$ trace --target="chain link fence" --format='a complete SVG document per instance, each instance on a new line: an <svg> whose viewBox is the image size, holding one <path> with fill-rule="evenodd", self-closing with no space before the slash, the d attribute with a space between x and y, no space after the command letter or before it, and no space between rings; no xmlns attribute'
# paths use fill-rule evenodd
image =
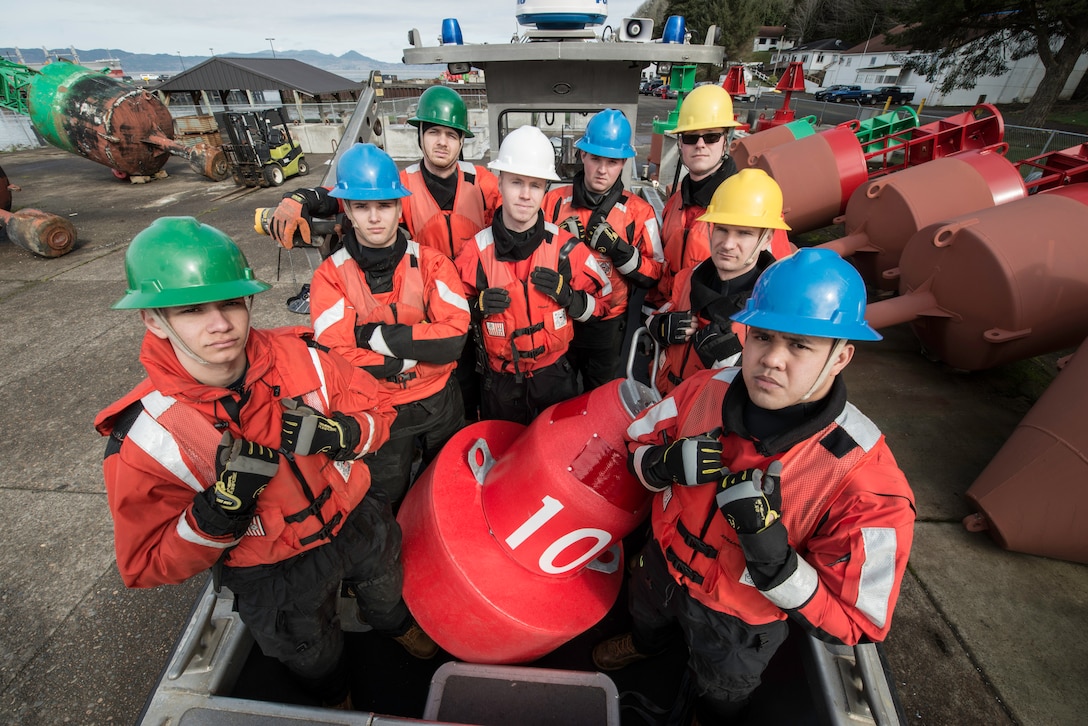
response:
<svg viewBox="0 0 1088 726"><path fill-rule="evenodd" d="M206 105L197 106L189 104L172 103L168 108L174 118L202 115L210 115L227 110L234 111L261 111L282 106L286 109L289 121L293 123L322 123L343 124L347 122L356 108L356 102L326 102L322 103L284 104L269 103L259 104L241 104L233 103L228 106L214 102L210 108ZM382 98L376 102L374 114L387 125L404 123L415 114L418 104L418 97ZM487 109L485 96L465 94L463 98L469 111Z"/></svg>
<svg viewBox="0 0 1088 726"><path fill-rule="evenodd" d="M1009 146L1007 157L1011 162L1048 153L1067 149L1088 143L1088 134L1029 127L1016 126L1005 124L1004 129L1004 140Z"/></svg>

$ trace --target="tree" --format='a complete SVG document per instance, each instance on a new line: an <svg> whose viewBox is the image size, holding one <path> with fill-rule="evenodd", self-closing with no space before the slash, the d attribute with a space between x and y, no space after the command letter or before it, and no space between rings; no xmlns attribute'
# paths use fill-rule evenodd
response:
<svg viewBox="0 0 1088 726"><path fill-rule="evenodd" d="M1068 79L1078 58L1088 49L1088 0L965 0L949 3L934 3L930 0L913 0L905 15L912 23L904 32L889 36L889 40L924 53L909 56L904 63L932 81L941 80L937 88L946 93L956 88L974 88L980 76L1000 75L1009 69L1009 62L1038 55L1046 72L1020 120L1027 125L1042 126Z"/></svg>
<svg viewBox="0 0 1088 726"><path fill-rule="evenodd" d="M796 41L800 44L815 39L815 34L820 15L826 0L797 0L790 16L789 27L795 35Z"/></svg>
<svg viewBox="0 0 1088 726"><path fill-rule="evenodd" d="M693 41L701 42L710 26L717 25L721 32L721 43L729 57L735 57L740 51L749 48L764 15L766 3L761 0L672 0L668 6L668 15L681 15L685 17L687 30L692 33Z"/></svg>
<svg viewBox="0 0 1088 726"><path fill-rule="evenodd" d="M668 0L648 0L641 4L635 12L636 17L650 18L654 20L654 27L658 29L659 36L665 20L668 4Z"/></svg>

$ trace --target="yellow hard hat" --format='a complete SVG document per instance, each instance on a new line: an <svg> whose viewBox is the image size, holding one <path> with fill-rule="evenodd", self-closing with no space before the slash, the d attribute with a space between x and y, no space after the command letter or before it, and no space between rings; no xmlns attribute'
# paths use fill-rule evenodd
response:
<svg viewBox="0 0 1088 726"><path fill-rule="evenodd" d="M746 168L729 177L718 186L705 213L697 220L712 223L765 229L769 228L791 230L790 226L783 220L783 195L777 182L761 169Z"/></svg>
<svg viewBox="0 0 1088 726"><path fill-rule="evenodd" d="M740 125L734 118L732 98L728 92L720 86L708 84L694 89L685 97L681 104L678 115L678 125L667 132L671 134L715 128L735 127Z"/></svg>

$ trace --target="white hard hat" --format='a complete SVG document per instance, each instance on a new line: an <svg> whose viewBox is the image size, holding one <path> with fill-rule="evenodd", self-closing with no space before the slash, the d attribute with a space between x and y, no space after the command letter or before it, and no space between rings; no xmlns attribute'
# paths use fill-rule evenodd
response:
<svg viewBox="0 0 1088 726"><path fill-rule="evenodd" d="M488 168L497 171L501 171L554 181L560 180L555 170L555 151L553 145L539 128L533 126L525 125L509 133L501 143L497 158L488 164Z"/></svg>

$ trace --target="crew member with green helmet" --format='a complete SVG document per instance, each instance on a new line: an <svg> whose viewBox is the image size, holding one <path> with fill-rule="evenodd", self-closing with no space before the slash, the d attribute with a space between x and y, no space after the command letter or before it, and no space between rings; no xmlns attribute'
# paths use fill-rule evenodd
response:
<svg viewBox="0 0 1088 726"><path fill-rule="evenodd" d="M402 181L413 197L403 201L403 224L418 243L437 249L453 260L464 243L489 224L500 200L497 178L487 168L461 161L464 140L474 136L468 124L468 109L458 93L447 86L435 85L424 91L419 99L416 114L407 121L418 130L417 141L423 153L422 159L401 171ZM292 248L297 231L306 245L312 244L309 221L312 217L331 217L343 210L336 199L330 197L325 187L299 189L286 193L274 213L270 231L271 236L284 247Z"/></svg>
<svg viewBox="0 0 1088 726"><path fill-rule="evenodd" d="M471 242L479 231L489 226L501 201L497 178L488 168L461 160L464 140L474 136L469 127L467 107L457 92L447 86L435 85L424 91L419 100L416 114L407 121L418 129L418 142L423 154L421 160L400 171L402 183L412 194L403 200L402 223L421 246L433 248L454 259L466 243ZM466 345L454 373L461 389L465 420L476 421L480 414L479 363L474 345Z"/></svg>
<svg viewBox="0 0 1088 726"><path fill-rule="evenodd" d="M748 327L740 368L698 371L634 420L627 430L630 468L655 496L652 508L652 540L643 547L630 574L629 604L634 630L604 641L593 650L594 663L602 670L615 670L665 650L679 625L689 649L688 669L693 676L697 724L768 721L755 704L743 713L766 665L788 633L787 619L820 640L849 645L886 638L912 543L915 509L911 490L878 427L848 401L842 374L855 352L851 340L874 341L881 338L865 321L865 287L858 272L834 252L808 248L776 262L761 275L745 307L731 318Z"/></svg>
<svg viewBox="0 0 1088 726"><path fill-rule="evenodd" d="M341 580L353 586L362 618L380 632L390 634L417 656L432 656L438 649L413 621L401 597L400 531L387 500L370 492L370 473L359 459L386 442L394 413L376 380L313 342L308 328L256 329L250 326L250 301L271 286L257 279L239 248L226 234L191 217L165 217L136 235L125 254L128 290L114 308L138 310L145 329L140 359L148 376L130 392L98 414L94 425L107 440L103 469L109 507L113 516L117 565L125 585L135 588L180 583L211 568L235 595L238 611L264 653L281 661L317 704L350 708L343 637L336 613Z"/></svg>
<svg viewBox="0 0 1088 726"><path fill-rule="evenodd" d="M424 246L436 249L453 259L465 243L472 240L477 232L490 224L495 210L501 202L497 179L487 168L461 160L464 139L474 136L468 125L468 112L465 104L457 92L446 86L436 85L426 89L420 97L416 114L407 122L418 129L418 143L423 153L422 160L401 170L401 180L412 196L403 200L403 222L412 238Z"/></svg>

